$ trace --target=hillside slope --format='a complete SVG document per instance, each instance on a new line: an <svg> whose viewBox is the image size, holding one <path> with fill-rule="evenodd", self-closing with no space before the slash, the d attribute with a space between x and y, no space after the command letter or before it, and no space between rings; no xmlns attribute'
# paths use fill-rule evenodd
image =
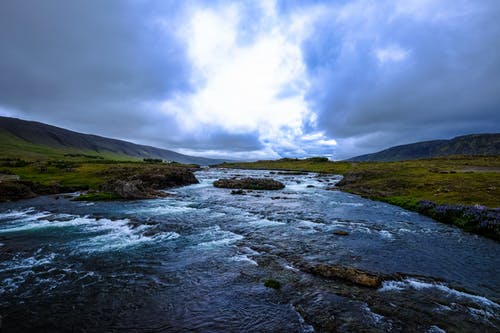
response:
<svg viewBox="0 0 500 333"><path fill-rule="evenodd" d="M148 146L136 144L130 142L93 135L80 133L53 126L38 122L21 120L16 118L0 117L0 149L4 157L23 157L27 155L35 157L46 156L56 156L66 154L83 154L115 159L146 158L154 158L190 164L191 163L205 165L221 163L223 160L205 158L185 155L169 150Z"/></svg>
<svg viewBox="0 0 500 333"><path fill-rule="evenodd" d="M490 155L495 156L500 155L500 132L493 134L474 134L456 137L449 140L438 140L421 142L393 147L374 153L354 157L347 160L356 162L371 161L381 162L398 161L448 156L453 155Z"/></svg>

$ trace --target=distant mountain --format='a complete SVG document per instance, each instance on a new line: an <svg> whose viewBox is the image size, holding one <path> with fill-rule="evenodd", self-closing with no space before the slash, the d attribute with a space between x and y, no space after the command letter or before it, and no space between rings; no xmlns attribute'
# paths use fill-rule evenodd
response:
<svg viewBox="0 0 500 333"><path fill-rule="evenodd" d="M456 137L449 140L439 140L420 142L392 147L375 153L354 157L347 160L356 162L367 161L395 161L408 160L456 155L500 155L500 132L493 134L474 134Z"/></svg>
<svg viewBox="0 0 500 333"><path fill-rule="evenodd" d="M37 158L47 156L56 157L65 155L80 154L87 156L97 156L101 158L120 159L141 158L150 158L167 160L181 163L206 165L222 163L224 160L199 157L185 155L169 150L157 148L150 146L140 145L125 141L108 138L95 135L80 133L42 123L0 116L0 156L5 157L14 156L18 157L29 156Z"/></svg>

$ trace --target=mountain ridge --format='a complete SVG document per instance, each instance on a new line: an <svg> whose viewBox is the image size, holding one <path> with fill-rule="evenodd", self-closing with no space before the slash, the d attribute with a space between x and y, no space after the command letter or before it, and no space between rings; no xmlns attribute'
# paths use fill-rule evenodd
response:
<svg viewBox="0 0 500 333"><path fill-rule="evenodd" d="M94 153L98 155L109 154L113 156L117 156L137 158L150 158L167 160L182 163L207 165L220 163L226 160L184 155L174 151L117 139L109 138L93 134L82 133L36 121L25 120L17 118L0 116L0 133L3 137L8 139L3 140L2 146L9 145L13 148L20 146L22 141L28 144L71 152L73 151L77 152Z"/></svg>
<svg viewBox="0 0 500 333"><path fill-rule="evenodd" d="M454 155L500 155L500 133L485 133L481 134L473 134L458 136L451 139L434 140L418 142L395 146L373 153L356 156L348 159L345 161L358 162L365 162L369 161L378 162L387 162L409 160L438 157L442 157Z"/></svg>

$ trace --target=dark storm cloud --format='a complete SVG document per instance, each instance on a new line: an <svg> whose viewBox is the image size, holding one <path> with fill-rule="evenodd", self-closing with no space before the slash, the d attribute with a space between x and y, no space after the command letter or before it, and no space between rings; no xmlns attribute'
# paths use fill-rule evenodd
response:
<svg viewBox="0 0 500 333"><path fill-rule="evenodd" d="M0 106L16 111L22 117L50 122L80 130L84 130L124 137L129 132L151 121L142 107L143 103L164 99L176 91L189 89L189 65L185 62L184 47L168 30L169 19L173 25L177 16L181 16L182 9L164 2L159 7L150 2L102 1L16 1L3 1L0 5L0 37L2 48L0 59ZM167 14L166 23L160 24L155 18ZM162 13L162 5L167 7Z"/></svg>
<svg viewBox="0 0 500 333"><path fill-rule="evenodd" d="M436 9L444 12L408 13L397 12L393 2L379 2L377 8L368 2L358 1L359 7L334 9L315 25L315 31L302 46L312 85L308 97L311 107L318 112L318 126L331 136L339 140L339 153L345 157L361 152L366 152L392 145L426 139L443 138L466 133L500 131L500 49L497 44L500 39L500 3L495 1L469 2L442 1L443 6ZM341 151L348 147L341 143L350 141L352 151Z"/></svg>

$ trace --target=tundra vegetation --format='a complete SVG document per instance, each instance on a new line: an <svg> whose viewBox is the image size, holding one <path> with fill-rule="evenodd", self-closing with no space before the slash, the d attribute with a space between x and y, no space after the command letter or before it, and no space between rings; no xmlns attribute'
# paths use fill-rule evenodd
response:
<svg viewBox="0 0 500 333"><path fill-rule="evenodd" d="M139 161L118 161L89 157L75 154L64 159L50 160L25 160L17 158L6 158L0 159L0 201L9 201L32 197L43 194L53 194L78 191L87 191L76 198L80 200L94 200L138 199L149 198L164 195L160 189L197 183L192 171L199 167L195 165L190 165L143 162Z"/></svg>

